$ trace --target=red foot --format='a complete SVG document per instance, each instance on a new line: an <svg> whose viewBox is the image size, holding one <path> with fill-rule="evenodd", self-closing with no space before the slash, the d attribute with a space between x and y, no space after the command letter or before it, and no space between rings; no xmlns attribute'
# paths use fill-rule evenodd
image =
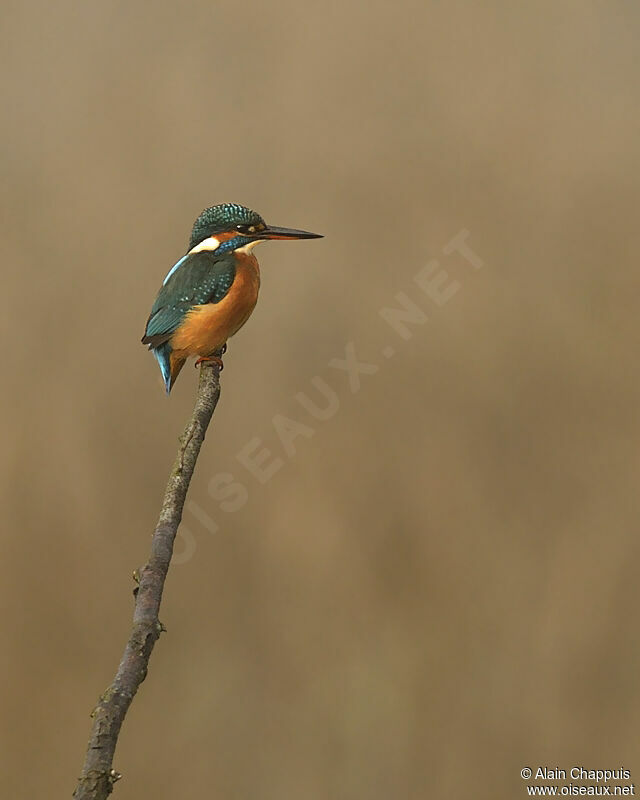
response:
<svg viewBox="0 0 640 800"><path fill-rule="evenodd" d="M211 363L215 364L219 367L219 371L222 371L224 367L222 359L216 356L210 356L208 357L201 357L197 359L194 366L197 368L200 364L205 363Z"/></svg>

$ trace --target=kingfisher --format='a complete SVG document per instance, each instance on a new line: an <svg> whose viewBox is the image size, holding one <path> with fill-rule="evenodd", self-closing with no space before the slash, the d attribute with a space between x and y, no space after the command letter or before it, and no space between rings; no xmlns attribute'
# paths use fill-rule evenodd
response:
<svg viewBox="0 0 640 800"><path fill-rule="evenodd" d="M196 366L204 362L213 362L222 370L223 362L217 354L226 350L226 343L247 321L257 302L260 283L259 265L252 251L259 242L273 239L288 240L323 238L320 234L268 225L257 212L238 204L224 203L204 209L193 225L187 252L169 270L158 293L148 318L142 343L148 345L160 367L166 390L169 394L187 358L197 356Z"/></svg>

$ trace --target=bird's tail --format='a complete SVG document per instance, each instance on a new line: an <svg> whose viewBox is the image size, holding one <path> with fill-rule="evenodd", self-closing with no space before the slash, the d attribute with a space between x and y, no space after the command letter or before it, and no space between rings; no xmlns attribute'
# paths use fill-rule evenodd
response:
<svg viewBox="0 0 640 800"><path fill-rule="evenodd" d="M176 379L185 362L185 358L178 358L173 352L170 344L166 342L152 349L153 354L157 361L161 371L167 394L169 394Z"/></svg>

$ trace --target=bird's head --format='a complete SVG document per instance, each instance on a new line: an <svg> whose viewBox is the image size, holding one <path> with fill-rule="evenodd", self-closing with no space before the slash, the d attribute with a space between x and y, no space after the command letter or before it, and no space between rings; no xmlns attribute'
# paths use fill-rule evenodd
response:
<svg viewBox="0 0 640 800"><path fill-rule="evenodd" d="M287 240L321 238L321 235L302 230L278 227L268 225L258 213L246 207L236 204L226 203L209 207L202 212L194 223L189 244L189 252L201 250L214 250L224 252L241 249L249 250L259 242L274 239Z"/></svg>

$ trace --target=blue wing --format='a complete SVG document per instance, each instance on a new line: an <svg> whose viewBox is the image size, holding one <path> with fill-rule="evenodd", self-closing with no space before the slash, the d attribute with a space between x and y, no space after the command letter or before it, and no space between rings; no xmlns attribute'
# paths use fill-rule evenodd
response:
<svg viewBox="0 0 640 800"><path fill-rule="evenodd" d="M197 305L220 302L228 292L235 278L235 263L232 253L216 258L215 253L202 252L186 255L171 271L159 291L150 313L142 341L153 349L168 341L179 326L190 309Z"/></svg>
<svg viewBox="0 0 640 800"><path fill-rule="evenodd" d="M189 254L188 253L180 259L173 266L168 273L163 282L163 286L165 285L174 273L187 258L188 258Z"/></svg>
<svg viewBox="0 0 640 800"><path fill-rule="evenodd" d="M191 308L197 305L220 302L228 292L235 278L235 264L233 254L228 254L216 257L215 253L203 251L198 253L188 254L178 261L167 275L153 305L146 326L142 342L148 344L159 365L168 394L177 374L171 375L171 338Z"/></svg>

